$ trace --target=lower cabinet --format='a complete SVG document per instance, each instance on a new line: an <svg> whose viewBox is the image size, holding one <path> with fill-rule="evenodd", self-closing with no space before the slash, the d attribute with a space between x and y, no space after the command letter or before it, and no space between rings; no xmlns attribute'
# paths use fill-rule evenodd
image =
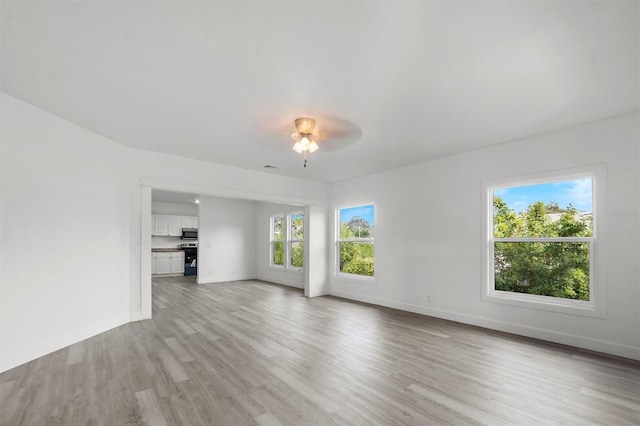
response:
<svg viewBox="0 0 640 426"><path fill-rule="evenodd" d="M185 259L183 251L177 251L175 252L153 252L151 262L151 272L155 275L184 275Z"/></svg>

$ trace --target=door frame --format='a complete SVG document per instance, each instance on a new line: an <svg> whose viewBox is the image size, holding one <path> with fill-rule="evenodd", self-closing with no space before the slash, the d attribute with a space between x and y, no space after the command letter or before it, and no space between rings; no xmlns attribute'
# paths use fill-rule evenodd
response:
<svg viewBox="0 0 640 426"><path fill-rule="evenodd" d="M280 194L258 192L214 185L207 185L195 184L164 179L142 177L140 183L140 292L140 319L148 319L152 318L152 303L151 254L152 189L195 194L200 195L249 200L282 204L294 205L303 207L305 212L304 231L305 236L310 236L309 227L310 220L305 220L310 217L315 200L308 198L291 196ZM310 249L304 251L304 296L308 298L310 293L309 276L309 269ZM310 244L304 245L310 248Z"/></svg>

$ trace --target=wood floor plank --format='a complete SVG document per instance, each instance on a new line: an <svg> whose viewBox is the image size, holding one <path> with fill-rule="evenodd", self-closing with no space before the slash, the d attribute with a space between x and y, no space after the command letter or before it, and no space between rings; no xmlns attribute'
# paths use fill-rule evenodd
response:
<svg viewBox="0 0 640 426"><path fill-rule="evenodd" d="M179 361L167 350L160 350L158 353L159 358L170 376L174 382L179 382L191 379L190 378Z"/></svg>
<svg viewBox="0 0 640 426"><path fill-rule="evenodd" d="M254 419L259 426L282 426L282 424L271 412L267 412L255 418Z"/></svg>
<svg viewBox="0 0 640 426"><path fill-rule="evenodd" d="M640 425L640 363L415 314L348 301L334 297L304 298L301 290L259 281L245 281L198 285L192 276L153 279L153 319L125 325L0 374L0 425L164 425L346 425L503 424Z"/></svg>
<svg viewBox="0 0 640 426"><path fill-rule="evenodd" d="M178 358L181 363L189 362L194 360L193 356L185 346L174 337L170 337L165 339L164 340L166 344L174 353Z"/></svg>
<svg viewBox="0 0 640 426"><path fill-rule="evenodd" d="M142 391L136 392L135 396L139 404L143 419L147 424L157 426L166 426L167 424L165 416L160 407L160 403L156 397L152 389L147 389Z"/></svg>

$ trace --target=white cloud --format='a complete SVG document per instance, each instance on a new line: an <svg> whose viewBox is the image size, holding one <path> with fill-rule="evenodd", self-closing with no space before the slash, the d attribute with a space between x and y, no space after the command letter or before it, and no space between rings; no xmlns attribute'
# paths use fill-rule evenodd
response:
<svg viewBox="0 0 640 426"><path fill-rule="evenodd" d="M565 205L571 203L576 209L591 212L592 210L592 178L585 178L569 182L571 185L566 188L564 193L565 201Z"/></svg>

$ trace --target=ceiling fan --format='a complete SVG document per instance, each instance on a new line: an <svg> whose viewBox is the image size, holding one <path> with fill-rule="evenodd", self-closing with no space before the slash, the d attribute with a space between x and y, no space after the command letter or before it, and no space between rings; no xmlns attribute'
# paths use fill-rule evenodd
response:
<svg viewBox="0 0 640 426"><path fill-rule="evenodd" d="M314 119L307 117L296 118L294 122L296 130L295 132L291 134L291 138L296 141L295 145L293 146L293 150L304 155L304 167L307 168L307 153L313 153L320 148L315 140L317 136L315 132L316 122Z"/></svg>
<svg viewBox="0 0 640 426"><path fill-rule="evenodd" d="M280 146L284 136L289 134L295 142L291 148L296 152L304 155L304 167L307 167L307 155L316 151L327 152L344 148L358 141L362 137L362 132L359 126L349 120L339 117L323 114L298 115L295 119L289 115L280 114L274 117L264 117L258 126L274 136L274 142Z"/></svg>

